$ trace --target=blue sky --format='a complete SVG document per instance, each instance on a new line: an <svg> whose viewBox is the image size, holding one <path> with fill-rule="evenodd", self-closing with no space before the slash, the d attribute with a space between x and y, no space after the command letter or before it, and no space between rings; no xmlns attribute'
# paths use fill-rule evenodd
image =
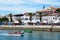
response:
<svg viewBox="0 0 60 40"><path fill-rule="evenodd" d="M2 15L6 15L10 13L16 14L28 12L35 12L39 10L43 9L43 5L45 5L47 7L53 5L55 7L60 7L60 0L0 0L0 14Z"/></svg>

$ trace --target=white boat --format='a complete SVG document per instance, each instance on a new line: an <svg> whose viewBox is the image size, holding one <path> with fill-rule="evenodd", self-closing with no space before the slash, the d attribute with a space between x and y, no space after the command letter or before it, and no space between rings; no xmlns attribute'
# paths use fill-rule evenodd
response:
<svg viewBox="0 0 60 40"><path fill-rule="evenodd" d="M11 32L9 33L4 33L0 34L0 36L20 36L24 34L21 32Z"/></svg>
<svg viewBox="0 0 60 40"><path fill-rule="evenodd" d="M21 34L0 34L0 36L21 36Z"/></svg>

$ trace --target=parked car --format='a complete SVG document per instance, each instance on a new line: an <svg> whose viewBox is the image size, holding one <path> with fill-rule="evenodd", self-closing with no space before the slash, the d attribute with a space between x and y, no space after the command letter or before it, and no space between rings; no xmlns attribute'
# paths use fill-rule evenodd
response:
<svg viewBox="0 0 60 40"><path fill-rule="evenodd" d="M21 25L25 25L27 23L22 22Z"/></svg>
<svg viewBox="0 0 60 40"><path fill-rule="evenodd" d="M60 23L54 23L54 25L60 25Z"/></svg>
<svg viewBox="0 0 60 40"><path fill-rule="evenodd" d="M28 22L28 25L32 25L36 23L30 22Z"/></svg>
<svg viewBox="0 0 60 40"><path fill-rule="evenodd" d="M0 22L0 25L4 25L4 22Z"/></svg>
<svg viewBox="0 0 60 40"><path fill-rule="evenodd" d="M7 22L7 25L12 25L12 23L11 22Z"/></svg>

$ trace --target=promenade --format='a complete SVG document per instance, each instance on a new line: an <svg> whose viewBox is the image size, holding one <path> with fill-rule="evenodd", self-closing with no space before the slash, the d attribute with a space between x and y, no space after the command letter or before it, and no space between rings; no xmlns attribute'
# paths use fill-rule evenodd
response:
<svg viewBox="0 0 60 40"><path fill-rule="evenodd" d="M55 26L49 25L0 25L0 30L26 30L39 31L53 31L60 32L60 26L53 25Z"/></svg>

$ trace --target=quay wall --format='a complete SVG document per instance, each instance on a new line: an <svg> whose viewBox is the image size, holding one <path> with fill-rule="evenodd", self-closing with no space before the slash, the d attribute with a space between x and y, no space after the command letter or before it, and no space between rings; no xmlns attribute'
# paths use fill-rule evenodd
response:
<svg viewBox="0 0 60 40"><path fill-rule="evenodd" d="M2 25L1 27L0 25L0 30L26 30L39 31L51 31L56 32L60 32L60 26L53 25L55 26L49 25L12 25L14 26L6 25Z"/></svg>

